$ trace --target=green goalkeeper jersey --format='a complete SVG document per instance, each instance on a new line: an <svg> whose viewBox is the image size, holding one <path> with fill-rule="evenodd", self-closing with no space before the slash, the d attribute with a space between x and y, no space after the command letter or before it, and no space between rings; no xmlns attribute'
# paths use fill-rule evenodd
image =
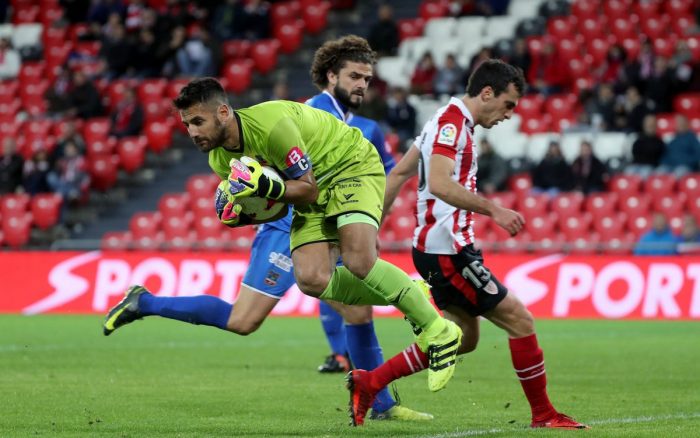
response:
<svg viewBox="0 0 700 438"><path fill-rule="evenodd" d="M364 175L384 175L383 166L379 155L374 146L364 138L359 129L350 127L330 114L301 103L279 100L266 102L247 108L236 110L234 114L238 122L240 139L239 149L234 152L228 151L221 147L210 150L208 158L210 167L223 179L227 178L230 172L229 162L231 158L239 158L244 155L254 158L262 164L276 168L288 179L298 179L312 168L321 194L337 181Z"/></svg>

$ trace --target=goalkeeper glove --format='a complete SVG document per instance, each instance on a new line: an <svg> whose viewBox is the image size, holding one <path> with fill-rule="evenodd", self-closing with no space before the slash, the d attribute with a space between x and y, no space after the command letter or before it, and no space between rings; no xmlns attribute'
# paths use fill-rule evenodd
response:
<svg viewBox="0 0 700 438"><path fill-rule="evenodd" d="M242 156L241 160L231 159L229 164L231 169L228 179L230 186L230 194L235 197L243 197L256 196L271 199L278 200L284 195L286 188L284 182L273 179L269 177L263 172L263 168L259 162L247 156Z"/></svg>
<svg viewBox="0 0 700 438"><path fill-rule="evenodd" d="M217 187L215 199L215 207L217 216L221 222L230 227L234 227L252 224L251 219L246 215L242 213L242 206L238 204L230 193L230 185L228 180L223 180Z"/></svg>

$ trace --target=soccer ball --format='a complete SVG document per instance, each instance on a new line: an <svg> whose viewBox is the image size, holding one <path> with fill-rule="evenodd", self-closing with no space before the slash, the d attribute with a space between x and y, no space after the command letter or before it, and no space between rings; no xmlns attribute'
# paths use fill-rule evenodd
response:
<svg viewBox="0 0 700 438"><path fill-rule="evenodd" d="M251 219L253 223L261 223L268 222L275 218L283 211L287 210L287 204L283 202L261 197L252 196L238 199L237 202L242 208L241 213ZM275 169L267 166L263 166L263 172L267 177L281 182L283 179ZM217 188L215 199L215 203L217 206L217 212L227 202L222 193L221 188Z"/></svg>

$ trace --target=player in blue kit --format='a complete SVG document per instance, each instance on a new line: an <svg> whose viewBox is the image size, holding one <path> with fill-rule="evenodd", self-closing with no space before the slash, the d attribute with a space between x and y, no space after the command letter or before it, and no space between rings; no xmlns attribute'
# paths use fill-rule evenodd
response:
<svg viewBox="0 0 700 438"><path fill-rule="evenodd" d="M186 322L213 326L245 336L257 330L283 295L295 282L290 250L291 208L289 214L282 219L261 225L252 246L249 268L243 279L236 302L232 305L212 296L178 297L158 297L138 291L131 293L108 313L104 326L104 334L108 335L121 326L143 316L157 315ZM375 54L364 39L352 36L325 43L316 53L312 70L315 84L325 91L310 100L310 106L323 109L346 122L356 118L347 112L346 101L358 107L372 76ZM347 349L353 361L364 369L372 369L383 363L383 356L375 335L372 320L371 306L351 306L337 305L347 323ZM417 412L398 405L385 388L378 394L370 419L426 420L432 419L432 415ZM394 166L393 158L386 152L383 140L375 143L387 172ZM363 133L371 133L375 139L380 128L372 120L358 118L356 123L361 123Z"/></svg>

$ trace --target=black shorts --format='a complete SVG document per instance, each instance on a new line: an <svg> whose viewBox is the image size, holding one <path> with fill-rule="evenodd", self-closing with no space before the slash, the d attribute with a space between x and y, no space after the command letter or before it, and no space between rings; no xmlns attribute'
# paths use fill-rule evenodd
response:
<svg viewBox="0 0 700 438"><path fill-rule="evenodd" d="M473 245L469 245L456 255L429 254L413 249L413 261L420 275L430 284L433 297L437 307L444 310L448 305L454 305L466 311L472 316L478 316L493 309L507 295L507 288L499 282L483 264L482 250L475 250Z"/></svg>

